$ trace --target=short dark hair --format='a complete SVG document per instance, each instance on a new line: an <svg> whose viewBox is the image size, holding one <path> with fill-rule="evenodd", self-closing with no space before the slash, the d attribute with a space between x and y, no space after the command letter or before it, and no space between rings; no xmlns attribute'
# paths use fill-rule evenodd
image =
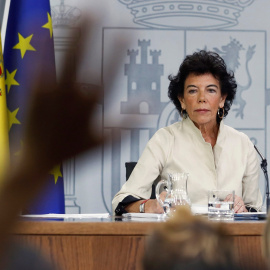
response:
<svg viewBox="0 0 270 270"><path fill-rule="evenodd" d="M168 95L170 99L174 104L179 113L182 115L182 109L181 104L178 99L178 97L184 97L184 87L185 81L189 74L201 75L209 73L213 75L220 82L221 92L222 96L227 95L224 106L224 118L228 113L235 97L237 86L233 71L228 71L226 64L224 61L217 53L209 51L202 50L191 55L186 56L186 57L180 66L177 76L170 75L169 78L170 82L168 90ZM221 120L217 115L217 122L219 123ZM185 112L183 116L187 116L186 112Z"/></svg>
<svg viewBox="0 0 270 270"><path fill-rule="evenodd" d="M238 269L236 263L232 246L230 240L227 235L227 231L222 223L213 223L200 216L193 215L186 207L182 206L177 208L172 217L155 229L147 239L143 259L143 269L148 270L161 270L165 269L176 270L180 269L191 270L234 270Z"/></svg>

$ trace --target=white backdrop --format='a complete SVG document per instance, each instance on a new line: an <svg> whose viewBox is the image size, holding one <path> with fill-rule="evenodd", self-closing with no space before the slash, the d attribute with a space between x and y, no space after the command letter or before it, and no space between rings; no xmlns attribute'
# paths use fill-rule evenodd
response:
<svg viewBox="0 0 270 270"><path fill-rule="evenodd" d="M97 84L103 82L105 86L104 103L100 104L97 116L97 129L120 139L117 143L109 144L93 153L86 153L66 162L64 168L66 207L66 213L94 213L111 211L111 199L125 181L125 161L137 161L149 138L157 129L179 120L173 106L167 99L168 75L176 73L185 55L200 49L214 50L223 56L228 66L234 71L239 86L236 99L225 121L229 125L246 133L270 161L270 77L268 73L270 49L269 30L270 20L269 16L270 0L206 0L202 1L164 0L157 1L115 0L51 0L53 20L57 68L59 68L62 50L73 50L71 64L76 64L76 37L73 41L67 38L73 33L80 35L79 23L83 15L95 17L98 21L92 30L92 36L87 42L89 49L76 75L86 92L90 83ZM114 42L117 37L127 38L129 41L117 63L118 69L114 83L108 85L107 80L109 58ZM265 192L264 178L262 173L260 181L261 192ZM131 106L129 101L133 101L132 111L127 112L126 108ZM121 119L129 120L124 124L118 124ZM119 121L111 121L111 116Z"/></svg>

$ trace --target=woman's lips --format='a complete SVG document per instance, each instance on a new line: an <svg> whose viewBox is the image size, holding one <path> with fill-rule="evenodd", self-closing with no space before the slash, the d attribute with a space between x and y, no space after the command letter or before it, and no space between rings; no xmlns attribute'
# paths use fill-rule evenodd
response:
<svg viewBox="0 0 270 270"><path fill-rule="evenodd" d="M194 111L201 113L209 112L209 110L205 109L198 109Z"/></svg>

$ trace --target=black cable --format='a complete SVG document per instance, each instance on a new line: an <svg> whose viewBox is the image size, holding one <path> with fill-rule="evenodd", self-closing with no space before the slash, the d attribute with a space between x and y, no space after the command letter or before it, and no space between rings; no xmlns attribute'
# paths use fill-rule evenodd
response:
<svg viewBox="0 0 270 270"><path fill-rule="evenodd" d="M254 147L257 152L261 158L262 162L261 160L261 167L265 177L266 185L266 200L267 214L270 206L269 191L269 182L267 170L267 161L260 152L254 144Z"/></svg>

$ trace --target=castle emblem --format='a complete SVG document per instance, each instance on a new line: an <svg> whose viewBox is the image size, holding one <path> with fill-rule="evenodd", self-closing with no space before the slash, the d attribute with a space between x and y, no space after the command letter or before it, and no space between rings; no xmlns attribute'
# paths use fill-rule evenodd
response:
<svg viewBox="0 0 270 270"><path fill-rule="evenodd" d="M161 51L154 50L150 50L150 55L152 58L152 62L148 64L148 52L147 50L150 45L150 41L142 40L141 42L139 39L138 44L141 48L141 59L140 63L137 63L138 50L128 50L128 54L130 58L130 63L125 65L125 74L128 78L128 83L127 87L128 91L128 102L121 102L121 113L124 114L128 113L131 114L160 114L163 109L167 103L160 101L160 95L161 91L160 86L161 77L163 74L163 65L159 63L159 56L161 55Z"/></svg>
<svg viewBox="0 0 270 270"><path fill-rule="evenodd" d="M238 24L238 19L244 8L252 4L255 0L207 0L203 1L189 0L190 1L182 0L163 0L159 1L155 0L118 0L127 6L131 11L131 13L134 17L133 21L137 24L143 25L152 28L175 29L220 29L234 26Z"/></svg>

